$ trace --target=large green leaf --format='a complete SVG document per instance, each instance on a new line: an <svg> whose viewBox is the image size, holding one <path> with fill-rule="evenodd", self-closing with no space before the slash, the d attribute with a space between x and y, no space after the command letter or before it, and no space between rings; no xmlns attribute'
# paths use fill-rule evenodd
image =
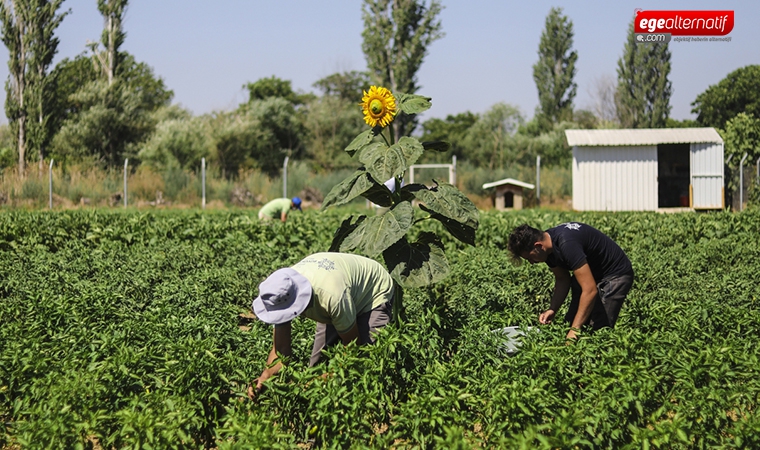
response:
<svg viewBox="0 0 760 450"><path fill-rule="evenodd" d="M332 243L328 251L331 252L339 252L341 245L347 236L359 226L366 218L366 216L362 215L357 218L356 222L352 223L353 216L350 217L342 222L339 228L335 231Z"/></svg>
<svg viewBox="0 0 760 450"><path fill-rule="evenodd" d="M427 110L431 107L431 98L419 95L411 94L402 94L397 97L397 101L399 109L407 114L418 114Z"/></svg>
<svg viewBox="0 0 760 450"><path fill-rule="evenodd" d="M425 189L418 189L411 191L416 198L425 205L427 209L443 216L454 220L460 223L471 227L477 229L479 221L479 213L476 206L460 191L453 185L446 183L441 184L434 179L437 185L431 188Z"/></svg>
<svg viewBox="0 0 760 450"><path fill-rule="evenodd" d="M358 249L367 256L373 257L381 253L404 236L411 226L413 221L414 210L409 202L403 202L396 205L384 214L366 219L352 232L347 236L340 247L342 252Z"/></svg>
<svg viewBox="0 0 760 450"><path fill-rule="evenodd" d="M370 144L377 133L376 133L374 129L370 129L358 135L344 150L352 157L357 151Z"/></svg>
<svg viewBox="0 0 760 450"><path fill-rule="evenodd" d="M475 246L476 228L449 218L433 211L420 204L421 209L431 214L431 217L441 222L444 226L451 234L452 236L465 243Z"/></svg>
<svg viewBox="0 0 760 450"><path fill-rule="evenodd" d="M425 149L421 143L417 139L405 136L401 138L397 144L401 149L406 164L405 170L416 162L419 157L423 154Z"/></svg>
<svg viewBox="0 0 760 450"><path fill-rule="evenodd" d="M356 171L350 176L338 184L333 187L323 201L321 209L324 209L332 205L339 205L344 204L363 194L372 188L376 184L363 167Z"/></svg>
<svg viewBox="0 0 760 450"><path fill-rule="evenodd" d="M407 168L406 161L402 148L398 144L388 147L381 143L377 143L364 148L359 157L359 161L363 163L368 171L374 179L384 181L397 176L401 176Z"/></svg>
<svg viewBox="0 0 760 450"><path fill-rule="evenodd" d="M429 213L434 219L439 220L452 235L459 240L471 245L475 245L475 237L479 222L479 212L473 203L453 185L447 184L439 184L432 188L421 188L417 186L410 186L408 191L421 202L420 208Z"/></svg>
<svg viewBox="0 0 760 450"><path fill-rule="evenodd" d="M447 152L451 147L450 142L437 140L438 141L426 141L422 142L422 147L423 145L424 150L432 150L440 152Z"/></svg>
<svg viewBox="0 0 760 450"><path fill-rule="evenodd" d="M372 185L368 190L361 194L363 197L376 204L383 207L389 207L393 205L392 193L385 185L375 182L369 174L365 175L373 181Z"/></svg>
<svg viewBox="0 0 760 450"><path fill-rule="evenodd" d="M405 287L419 287L426 286L439 281L447 276L449 272L449 268L442 244L434 233L423 232L415 243L411 244L404 237L400 240L383 252L383 257L391 275L398 283Z"/></svg>
<svg viewBox="0 0 760 450"><path fill-rule="evenodd" d="M413 184L408 184L402 187L398 192L399 197L400 201L411 201L416 199L415 192L422 190L427 190L428 188L424 184L416 183L411 183Z"/></svg>

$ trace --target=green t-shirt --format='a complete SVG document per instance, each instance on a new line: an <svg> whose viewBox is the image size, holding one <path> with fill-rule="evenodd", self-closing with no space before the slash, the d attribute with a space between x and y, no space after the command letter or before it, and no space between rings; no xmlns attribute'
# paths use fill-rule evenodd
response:
<svg viewBox="0 0 760 450"><path fill-rule="evenodd" d="M260 215L263 216L270 217L274 219L280 219L283 212L287 215L291 208L291 199L287 198L278 198L280 199L275 199L267 203L262 207L260 211Z"/></svg>
<svg viewBox="0 0 760 450"><path fill-rule="evenodd" d="M357 316L366 313L392 299L394 288L392 279L384 267L376 261L362 256L342 253L325 252L310 255L292 267L311 283L313 293L311 302L302 315L321 323L332 324L338 333L348 332L355 325Z"/></svg>

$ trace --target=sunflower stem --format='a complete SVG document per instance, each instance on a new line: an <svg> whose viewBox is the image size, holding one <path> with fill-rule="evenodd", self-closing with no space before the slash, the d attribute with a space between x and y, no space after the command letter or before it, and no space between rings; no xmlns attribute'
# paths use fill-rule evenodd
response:
<svg viewBox="0 0 760 450"><path fill-rule="evenodd" d="M380 131L380 136L384 139L385 143L389 146L391 146L391 145L388 140L388 139L385 135L385 133L381 132Z"/></svg>

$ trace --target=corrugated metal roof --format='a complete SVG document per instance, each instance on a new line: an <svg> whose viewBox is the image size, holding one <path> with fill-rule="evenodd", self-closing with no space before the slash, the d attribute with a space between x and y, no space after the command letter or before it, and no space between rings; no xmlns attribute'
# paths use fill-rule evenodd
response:
<svg viewBox="0 0 760 450"><path fill-rule="evenodd" d="M630 146L685 143L724 143L715 128L662 128L660 129L612 129L590 130L566 130L565 132L569 146L574 147L579 146Z"/></svg>
<svg viewBox="0 0 760 450"><path fill-rule="evenodd" d="M533 189L536 187L532 184L526 183L514 179L509 178L481 185L483 189L486 189L506 184L510 184L522 187L528 189Z"/></svg>

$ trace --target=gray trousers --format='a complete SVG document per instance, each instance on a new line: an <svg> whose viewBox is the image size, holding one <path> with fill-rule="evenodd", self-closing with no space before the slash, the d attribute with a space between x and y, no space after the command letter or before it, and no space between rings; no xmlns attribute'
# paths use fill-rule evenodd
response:
<svg viewBox="0 0 760 450"><path fill-rule="evenodd" d="M377 329L384 327L392 320L392 301L389 301L366 313L359 315L356 320L359 333L359 343L362 345L369 344L373 344L375 340L373 336ZM317 323L314 343L310 360L310 366L313 366L319 362L321 355L323 349L338 344L342 341L335 328L332 324Z"/></svg>
<svg viewBox="0 0 760 450"><path fill-rule="evenodd" d="M617 320L624 301L633 284L634 278L634 273L630 274L610 277L604 279L597 284L597 296L594 303L592 312L589 319L585 325L590 325L593 330L595 330L605 327L613 328ZM568 312L565 317L566 322L572 323L578 309L580 297L582 291L580 286L575 277L573 276L571 282L572 298Z"/></svg>

